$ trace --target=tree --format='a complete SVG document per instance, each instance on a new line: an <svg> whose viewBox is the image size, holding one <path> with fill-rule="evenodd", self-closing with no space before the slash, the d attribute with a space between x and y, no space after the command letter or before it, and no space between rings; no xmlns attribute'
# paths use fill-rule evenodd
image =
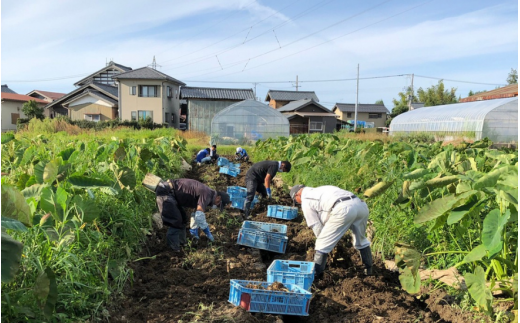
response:
<svg viewBox="0 0 520 323"><path fill-rule="evenodd" d="M377 104L384 105L384 103L382 99L378 100L374 103Z"/></svg>
<svg viewBox="0 0 520 323"><path fill-rule="evenodd" d="M44 108L38 106L38 104L33 100L32 100L23 104L22 109L22 111L27 117L29 119L35 118L42 119L44 118Z"/></svg>
<svg viewBox="0 0 520 323"><path fill-rule="evenodd" d="M425 90L422 89L422 87L417 90L417 93L419 98L419 102L423 102L425 107L430 106L443 105L448 104L457 103L458 101L456 94L457 88L452 88L446 91L442 80L440 80L437 85L433 85Z"/></svg>
<svg viewBox="0 0 520 323"><path fill-rule="evenodd" d="M516 69L511 68L511 72L508 74L507 81L508 84L517 84L518 82L518 74Z"/></svg>
<svg viewBox="0 0 520 323"><path fill-rule="evenodd" d="M408 106L411 95L412 102L419 102L417 97L413 94L412 89L411 87L407 87L405 91L403 92L398 92L399 100L393 99L394 108L392 110L390 115L390 119L389 117L386 122L386 123L388 127L392 119L398 115L408 111L409 110L409 106Z"/></svg>

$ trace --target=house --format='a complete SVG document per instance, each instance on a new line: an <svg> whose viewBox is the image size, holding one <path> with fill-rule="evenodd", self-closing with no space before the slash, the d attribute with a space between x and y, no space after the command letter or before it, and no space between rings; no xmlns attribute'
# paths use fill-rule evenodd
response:
<svg viewBox="0 0 520 323"><path fill-rule="evenodd" d="M305 99L311 99L318 103L320 101L314 91L287 91L269 90L264 101L268 101L270 106L275 109L277 109L288 104L288 103Z"/></svg>
<svg viewBox="0 0 520 323"><path fill-rule="evenodd" d="M187 129L195 131L199 131L211 134L211 123L214 116L221 111L233 104L239 102L246 100L255 100L253 89L216 88L196 87L181 87L181 99L186 101L186 105L181 105L181 114L186 115Z"/></svg>
<svg viewBox="0 0 520 323"><path fill-rule="evenodd" d="M81 120L98 121L114 119L118 117L118 89L112 76L132 70L131 68L111 61L106 66L84 78L74 84L77 88L71 92L55 99L45 106L45 115L52 118L61 115L67 116L74 120ZM52 95L47 97L52 99Z"/></svg>
<svg viewBox="0 0 520 323"><path fill-rule="evenodd" d="M3 132L12 130L16 130L17 120L20 118L27 118L22 111L23 104L29 101L33 100L41 107L45 106L47 102L43 100L35 98L25 95L14 93L14 91L4 92L4 86L2 86L1 101L1 120L2 118L1 131Z"/></svg>
<svg viewBox="0 0 520 323"><path fill-rule="evenodd" d="M512 84L507 86L490 91L484 92L479 93L469 97L459 100L459 103L486 100L496 99L500 98L517 97L518 95L518 84Z"/></svg>
<svg viewBox="0 0 520 323"><path fill-rule="evenodd" d="M337 116L328 109L312 99L301 99L303 100L294 101L276 110L286 116L290 124L290 134L313 133L319 132L324 133L331 133L335 131L337 122Z"/></svg>
<svg viewBox="0 0 520 323"><path fill-rule="evenodd" d="M4 93L12 93L17 94L16 92L12 90L5 84L3 85L1 85L1 92Z"/></svg>
<svg viewBox="0 0 520 323"><path fill-rule="evenodd" d="M389 112L386 107L382 104L358 104L357 117L357 121L373 122L375 128L382 127L386 127L386 122L387 116ZM341 103L336 103L332 110L335 114L339 116L339 120L344 121L350 120L354 120L355 116L355 104Z"/></svg>
<svg viewBox="0 0 520 323"><path fill-rule="evenodd" d="M37 90L33 90L26 95L29 96L43 100L48 102L52 102L66 95L65 93L52 92L48 91Z"/></svg>
<svg viewBox="0 0 520 323"><path fill-rule="evenodd" d="M118 74L111 77L118 83L119 93L119 115L122 120L129 120L134 121L150 117L154 123L163 124L179 128L180 110L180 106L179 97L180 87L186 84L170 76L156 70L150 67L143 67L141 68Z"/></svg>

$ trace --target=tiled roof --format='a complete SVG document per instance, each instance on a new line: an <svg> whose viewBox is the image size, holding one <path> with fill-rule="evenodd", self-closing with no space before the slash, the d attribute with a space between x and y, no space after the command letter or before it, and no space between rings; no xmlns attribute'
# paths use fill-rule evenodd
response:
<svg viewBox="0 0 520 323"><path fill-rule="evenodd" d="M38 90L34 90L27 94L29 97L32 92L36 92L44 96L49 98L54 101L64 96L67 93L62 93L46 91Z"/></svg>
<svg viewBox="0 0 520 323"><path fill-rule="evenodd" d="M276 101L295 101L305 99L312 99L317 102L319 102L318 98L314 91L287 91L269 90L266 96L265 101L269 101L269 97Z"/></svg>
<svg viewBox="0 0 520 323"><path fill-rule="evenodd" d="M518 96L518 84L512 84L501 88L486 92L479 93L470 97L464 98L459 101L460 103L464 102L468 102L486 100L502 98L514 97Z"/></svg>
<svg viewBox="0 0 520 323"><path fill-rule="evenodd" d="M254 99L254 93L252 89L243 89L221 88L215 88L193 87L181 87L181 99L214 99L241 100Z"/></svg>
<svg viewBox="0 0 520 323"><path fill-rule="evenodd" d="M282 107L276 110L280 112L295 112L300 109L304 107L312 104L316 106L322 110L322 112L326 113L331 112L329 113L333 114L330 110L320 104L316 102L312 99L301 99L303 100L293 101Z"/></svg>
<svg viewBox="0 0 520 323"><path fill-rule="evenodd" d="M383 104L358 104L358 112L365 113L384 113L388 114L390 113L387 109ZM334 105L333 112L337 107L340 111L345 112L355 112L355 104L337 103L336 103L335 107Z"/></svg>
<svg viewBox="0 0 520 323"><path fill-rule="evenodd" d="M66 101L70 99L79 93L81 93L86 89L90 87L96 90L98 90L102 93L108 96L113 96L114 98L118 98L118 87L116 87L104 84L98 83L92 82L94 83L88 83L76 89L62 97L54 101L47 104L44 108L49 108L57 104L61 104Z"/></svg>
<svg viewBox="0 0 520 323"><path fill-rule="evenodd" d="M168 80L177 83L181 85L185 85L185 83L165 74L154 69L149 67L144 67L137 69L122 73L112 77L114 79L142 79L163 80Z"/></svg>
<svg viewBox="0 0 520 323"><path fill-rule="evenodd" d="M9 88L8 87L6 84L5 85L1 85L1 92L4 93L12 93L17 94L17 93Z"/></svg>
<svg viewBox="0 0 520 323"><path fill-rule="evenodd" d="M75 86L79 86L81 82L82 83L90 78L92 78L96 75L103 72L104 71L111 68L115 68L121 71L122 73L127 72L132 70L132 68L121 65L111 61L108 65L93 73L89 75L75 83L74 84Z"/></svg>
<svg viewBox="0 0 520 323"><path fill-rule="evenodd" d="M13 93L2 92L1 95L1 99L3 100L14 101L25 102L33 100L38 103L40 103L47 104L48 102L43 100L32 97L25 95Z"/></svg>
<svg viewBox="0 0 520 323"><path fill-rule="evenodd" d="M117 106L118 104L118 100L116 100L110 97L99 91L94 90L90 89L85 89L81 94L77 96L72 98L66 102L63 103L63 105L67 105L74 101L75 100L87 95L91 95L107 102L113 105L113 106Z"/></svg>

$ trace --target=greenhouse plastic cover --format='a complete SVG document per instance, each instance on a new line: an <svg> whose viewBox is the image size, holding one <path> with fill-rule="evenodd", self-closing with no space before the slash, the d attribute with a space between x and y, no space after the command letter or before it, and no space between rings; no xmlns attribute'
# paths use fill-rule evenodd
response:
<svg viewBox="0 0 520 323"><path fill-rule="evenodd" d="M211 126L211 138L212 143L244 143L272 137L285 136L289 136L289 121L284 115L267 105L254 100L246 100L231 105L214 116Z"/></svg>
<svg viewBox="0 0 520 323"><path fill-rule="evenodd" d="M487 137L492 141L496 143L503 143L518 142L518 97L510 98L479 101L428 107L421 108L404 113L395 117L390 124L390 134L400 133L421 132L433 132L445 134L469 134L477 140Z"/></svg>

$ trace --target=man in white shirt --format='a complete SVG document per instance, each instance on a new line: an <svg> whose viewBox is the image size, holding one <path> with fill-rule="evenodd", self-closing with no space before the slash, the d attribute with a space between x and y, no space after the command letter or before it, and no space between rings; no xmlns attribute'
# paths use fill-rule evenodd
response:
<svg viewBox="0 0 520 323"><path fill-rule="evenodd" d="M360 251L362 261L365 266L365 273L372 276L372 256L370 246L370 241L366 238L365 234L369 213L366 203L350 192L334 186L323 186L315 188L309 187L302 185L295 185L290 192L291 198L297 203L301 204L302 210L308 226L313 229L314 233L317 238L315 248L315 254L314 258L316 274L318 278L323 272L326 266L328 253L330 253L349 228L352 230L354 239L353 243L355 248Z"/></svg>

